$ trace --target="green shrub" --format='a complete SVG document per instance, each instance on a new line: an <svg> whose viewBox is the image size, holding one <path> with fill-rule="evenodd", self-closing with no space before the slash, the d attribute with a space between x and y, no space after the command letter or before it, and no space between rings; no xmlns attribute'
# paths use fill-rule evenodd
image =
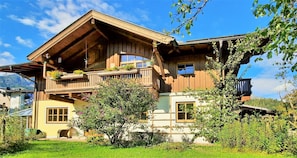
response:
<svg viewBox="0 0 297 158"><path fill-rule="evenodd" d="M41 131L38 129L26 129L25 132L25 136L26 140L37 140L41 138L46 138L46 133Z"/></svg>
<svg viewBox="0 0 297 158"><path fill-rule="evenodd" d="M123 66L122 65L121 69L124 69L129 71L130 70L134 69L136 67L132 64L128 64Z"/></svg>
<svg viewBox="0 0 297 158"><path fill-rule="evenodd" d="M297 155L297 135L291 135L293 136L289 136L287 140L286 140L284 144L285 144L286 148L286 150L290 153L294 155Z"/></svg>
<svg viewBox="0 0 297 158"><path fill-rule="evenodd" d="M167 138L167 135L159 132L149 132L145 131L147 132L131 132L130 134L131 140L129 142L129 146L150 146L159 144L165 142Z"/></svg>
<svg viewBox="0 0 297 158"><path fill-rule="evenodd" d="M5 154L19 152L17 151L22 151L28 148L29 146L30 145L26 142L20 141L15 141L17 142L13 142L2 144L0 144L0 156Z"/></svg>
<svg viewBox="0 0 297 158"><path fill-rule="evenodd" d="M103 146L110 145L109 140L103 137L105 136L101 135L99 136L92 136L87 138L87 142L90 144L95 145L101 145Z"/></svg>
<svg viewBox="0 0 297 158"><path fill-rule="evenodd" d="M24 138L24 133L25 121L26 123L25 118L20 117L16 116L10 116L5 112L7 111L0 111L0 155L2 155L8 153L12 153L26 149L27 145L27 143Z"/></svg>
<svg viewBox="0 0 297 158"><path fill-rule="evenodd" d="M249 149L256 150L265 151L269 153L277 153L282 152L286 150L290 152L294 152L295 149L291 147L289 151L288 144L292 144L291 138L289 138L288 133L288 126L285 120L280 118L276 116L272 119L273 118L266 118L264 119L253 116L249 116L244 118L240 120L237 120L230 124L225 125L220 133L220 142L223 147L236 148L240 150Z"/></svg>

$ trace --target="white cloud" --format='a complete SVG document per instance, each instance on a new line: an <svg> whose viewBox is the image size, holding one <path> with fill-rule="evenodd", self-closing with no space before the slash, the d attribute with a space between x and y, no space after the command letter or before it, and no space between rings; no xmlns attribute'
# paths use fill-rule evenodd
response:
<svg viewBox="0 0 297 158"><path fill-rule="evenodd" d="M280 99L280 97L282 97L293 89L293 87L288 81L270 78L253 78L252 81L252 90L253 96L258 96L269 98Z"/></svg>
<svg viewBox="0 0 297 158"><path fill-rule="evenodd" d="M33 26L37 23L34 21L34 19L26 17L27 18L20 18L14 15L9 15L8 17L12 19L13 20L17 21L25 25L32 26Z"/></svg>
<svg viewBox="0 0 297 158"><path fill-rule="evenodd" d="M4 43L0 38L0 46L6 47L10 47L11 45L7 43Z"/></svg>
<svg viewBox="0 0 297 158"><path fill-rule="evenodd" d="M14 20L19 22L25 25L32 26L38 28L40 32L40 34L47 38L52 35L56 34L69 25L85 13L90 10L95 10L107 14L117 17L121 19L126 20L133 22L147 21L149 18L148 13L139 9L134 10L135 14L130 14L125 12L119 11L121 9L117 8L122 6L116 3L111 5L103 0L56 0L48 1L40 0L34 5L37 5L37 8L40 8L41 14L34 14L34 16L25 16L21 18L14 15L10 15L9 17Z"/></svg>
<svg viewBox="0 0 297 158"><path fill-rule="evenodd" d="M18 43L30 48L34 47L33 46L33 44L32 40L28 39L24 39L19 36L18 37L17 35L16 40Z"/></svg>
<svg viewBox="0 0 297 158"><path fill-rule="evenodd" d="M254 62L254 59L260 56L253 57L250 61L249 65L251 66L248 70L247 74L248 78L252 77L252 95L257 97L261 97L279 99L285 95L289 92L294 88L290 83L289 85L289 80L293 80L292 76L297 72L293 73L289 71L284 79L280 78L276 78L276 75L281 72L280 67L274 64L277 62L281 62L282 61L282 57L280 54L279 56L273 55L272 59L267 59L266 54L264 54L263 56L262 54L263 61Z"/></svg>
<svg viewBox="0 0 297 158"><path fill-rule="evenodd" d="M14 64L15 62L14 61L15 57L9 52L5 51L5 52L0 53L0 66L5 65Z"/></svg>

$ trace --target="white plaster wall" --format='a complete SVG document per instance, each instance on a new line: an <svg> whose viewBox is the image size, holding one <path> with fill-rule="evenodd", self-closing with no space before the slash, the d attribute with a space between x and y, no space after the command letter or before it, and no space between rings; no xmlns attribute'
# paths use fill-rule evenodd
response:
<svg viewBox="0 0 297 158"><path fill-rule="evenodd" d="M156 130L162 132L167 133L171 141L177 142L181 142L184 138L191 139L193 136L191 129L188 127L193 123L182 123L176 122L176 103L179 102L194 102L196 106L204 106L208 103L202 102L195 98L191 96L187 96L183 93L161 93L160 96L161 101L159 101L158 110L154 111L153 115L153 119L148 121L148 124L151 124L155 131ZM209 143L206 141L202 138L196 138L195 142L198 143ZM165 99L163 98L168 98L166 103ZM168 104L169 108L165 105ZM160 109L160 107L162 108L163 107L165 109Z"/></svg>

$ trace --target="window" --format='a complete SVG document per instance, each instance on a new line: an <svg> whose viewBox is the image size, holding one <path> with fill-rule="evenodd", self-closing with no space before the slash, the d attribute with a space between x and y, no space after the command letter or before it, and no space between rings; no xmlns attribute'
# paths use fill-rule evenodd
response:
<svg viewBox="0 0 297 158"><path fill-rule="evenodd" d="M139 122L142 123L143 123L148 121L148 112L144 112L140 114L140 118Z"/></svg>
<svg viewBox="0 0 297 158"><path fill-rule="evenodd" d="M146 67L146 61L149 61L149 59L139 56L131 55L121 55L121 66L124 66L130 64L134 65L134 67L138 68L142 68Z"/></svg>
<svg viewBox="0 0 297 158"><path fill-rule="evenodd" d="M178 72L176 72L180 75L187 75L194 74L194 65L192 63L188 63L186 64L178 64Z"/></svg>
<svg viewBox="0 0 297 158"><path fill-rule="evenodd" d="M194 114L193 116L194 108L194 102L185 102L181 103L176 103L176 118L177 122L193 122L194 120Z"/></svg>
<svg viewBox="0 0 297 158"><path fill-rule="evenodd" d="M46 112L47 114L47 119L47 123L67 123L68 119L68 108L47 108Z"/></svg>

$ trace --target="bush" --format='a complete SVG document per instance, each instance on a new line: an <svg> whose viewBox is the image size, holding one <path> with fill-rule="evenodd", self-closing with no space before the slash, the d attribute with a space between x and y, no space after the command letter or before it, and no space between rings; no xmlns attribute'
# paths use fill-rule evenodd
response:
<svg viewBox="0 0 297 158"><path fill-rule="evenodd" d="M294 153L295 147L291 147L293 143L297 143L295 142L289 137L288 132L288 126L285 120L277 117L271 118L266 118L264 119L253 116L249 116L244 118L240 120L237 120L232 123L225 125L220 133L220 142L223 147L237 148L240 150L248 149L265 151L269 153L276 153L280 152L287 151Z"/></svg>
<svg viewBox="0 0 297 158"><path fill-rule="evenodd" d="M2 155L10 153L14 153L19 151L23 151L23 150L27 149L29 144L26 142L21 141L17 141L12 143L11 141L10 143L0 144L0 155Z"/></svg>
<svg viewBox="0 0 297 158"><path fill-rule="evenodd" d="M165 142L167 138L167 135L159 132L131 132L130 135L131 139L130 142L130 146L150 146L159 144Z"/></svg>
<svg viewBox="0 0 297 158"><path fill-rule="evenodd" d="M288 152L294 155L297 155L297 144L296 146L297 142L297 136L295 135L291 135L293 136L289 136L285 143L286 149Z"/></svg>
<svg viewBox="0 0 297 158"><path fill-rule="evenodd" d="M94 145L101 145L103 146L110 145L109 140L103 137L105 136L101 135L99 136L92 136L87 138L87 143Z"/></svg>
<svg viewBox="0 0 297 158"><path fill-rule="evenodd" d="M28 128L30 129L25 129L25 136L26 140L37 140L41 138L45 138L46 137L46 133L41 131L42 130L36 129Z"/></svg>

